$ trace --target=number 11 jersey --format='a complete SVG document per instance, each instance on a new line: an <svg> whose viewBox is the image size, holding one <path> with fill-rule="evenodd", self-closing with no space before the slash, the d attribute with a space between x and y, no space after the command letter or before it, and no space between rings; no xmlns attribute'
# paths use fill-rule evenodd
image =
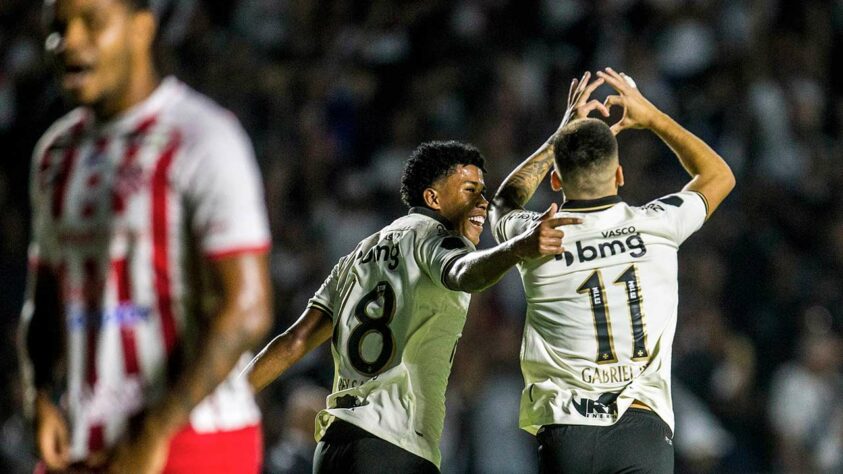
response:
<svg viewBox="0 0 843 474"><path fill-rule="evenodd" d="M441 457L439 447L445 416L445 391L457 343L464 325L470 298L469 294L449 289L444 278L453 262L475 249L472 243L452 230L438 214L425 208L413 208L410 212L358 244L354 251L340 260L308 305L321 310L333 319L332 352L335 368L333 388L325 409L316 416L316 439L320 440L334 419L344 420L439 466Z"/></svg>
<svg viewBox="0 0 843 474"><path fill-rule="evenodd" d="M553 424L595 425L602 426L615 424L635 399L648 405L673 429L674 421L670 388L671 349L676 325L678 300L677 251L680 244L704 223L707 205L704 196L696 192L686 191L660 198L642 207L629 206L616 195L588 201L569 201L561 208L561 215L581 217L583 224L565 227L564 254L518 264L526 294L527 312L522 344L521 365L525 381L520 410L520 427L534 435L541 426ZM519 235L532 225L539 213L519 210L511 212L500 220L495 229L495 238L501 242Z"/></svg>

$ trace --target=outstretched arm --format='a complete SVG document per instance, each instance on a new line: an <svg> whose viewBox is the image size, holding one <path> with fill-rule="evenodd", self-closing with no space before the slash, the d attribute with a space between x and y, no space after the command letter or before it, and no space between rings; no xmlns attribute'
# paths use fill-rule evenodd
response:
<svg viewBox="0 0 843 474"><path fill-rule="evenodd" d="M529 201L544 178L553 163L554 155L551 141L556 132L550 138L516 168L504 181L492 199L489 213L493 229L502 217L513 210L520 209ZM604 116L608 116L608 111L602 103L596 100L588 100L592 92L603 83L603 79L597 79L589 85L590 73L586 71L581 80L574 79L570 87L566 112L557 131L564 127L570 120L587 117L590 112L596 109L600 111Z"/></svg>
<svg viewBox="0 0 843 474"><path fill-rule="evenodd" d="M317 308L311 307L306 309L300 318L286 331L273 339L250 363L243 373L248 375L248 380L255 393L259 392L305 355L329 339L332 332L332 321L328 314Z"/></svg>
<svg viewBox="0 0 843 474"><path fill-rule="evenodd" d="M513 266L521 261L537 258L543 256L560 254L565 251L562 243L564 232L556 228L563 225L572 225L581 223L581 219L568 217L553 217L559 208L554 202L539 218L529 230L514 238L489 249L472 252L458 259L449 269L444 280L451 289L468 292L480 291L494 284Z"/></svg>
<svg viewBox="0 0 843 474"><path fill-rule="evenodd" d="M708 218L735 186L735 178L728 164L708 145L658 109L642 95L630 77L607 67L605 71L599 71L597 75L616 90L619 94L609 96L604 104L608 107L618 105L624 108L624 114L621 120L610 128L616 135L626 128L646 128L651 130L671 148L691 178L683 190L699 192L706 201Z"/></svg>

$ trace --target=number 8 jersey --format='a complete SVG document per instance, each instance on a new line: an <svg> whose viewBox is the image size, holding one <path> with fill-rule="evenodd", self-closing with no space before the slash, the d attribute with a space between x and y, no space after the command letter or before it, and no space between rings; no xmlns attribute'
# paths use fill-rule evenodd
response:
<svg viewBox="0 0 843 474"><path fill-rule="evenodd" d="M680 244L703 225L708 207L703 195L688 191L660 198L642 207L629 206L616 195L588 201L569 201L561 208L561 214L582 217L583 224L565 227L565 254L518 264L526 294L527 312L522 344L521 365L526 385L521 398L520 427L534 435L541 426L551 424L610 425L616 422L636 399L648 405L673 429L674 421L670 388L671 352L677 317L678 290L677 277L677 251ZM540 214L520 210L511 212L499 221L494 233L500 243L527 230Z"/></svg>
<svg viewBox="0 0 843 474"><path fill-rule="evenodd" d="M445 416L445 391L457 343L464 325L470 298L469 294L448 289L443 279L456 259L475 249L471 242L451 230L438 214L425 208L412 208L409 213L358 244L354 251L340 260L308 305L322 310L333 319L332 354L336 366L332 393L327 400L327 408L317 415L316 438L320 440L334 419L344 420L439 466L441 457L439 447Z"/></svg>

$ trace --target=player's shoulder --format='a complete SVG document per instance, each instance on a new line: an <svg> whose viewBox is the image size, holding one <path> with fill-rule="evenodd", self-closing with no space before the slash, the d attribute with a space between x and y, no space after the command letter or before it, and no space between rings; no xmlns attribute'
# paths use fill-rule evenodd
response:
<svg viewBox="0 0 843 474"><path fill-rule="evenodd" d="M389 227L393 229L403 229L413 232L419 242L424 240L453 234L450 224L441 215L430 209L423 207L414 207L409 210L408 214L394 221Z"/></svg>
<svg viewBox="0 0 843 474"><path fill-rule="evenodd" d="M691 206L702 205L707 208L708 204L705 198L701 193L694 191L680 191L659 197L637 208L630 208L634 211L645 216L660 216L673 211L682 209Z"/></svg>
<svg viewBox="0 0 843 474"><path fill-rule="evenodd" d="M209 97L199 92L175 78L169 77L162 83L161 87L167 88L166 94L172 97L162 114L164 119L172 127L178 130L185 145L219 144L224 145L232 140L236 143L248 140L244 131L239 121L234 114L217 103Z"/></svg>
<svg viewBox="0 0 843 474"><path fill-rule="evenodd" d="M34 150L36 161L39 160L46 150L51 148L68 146L72 138L82 130L91 119L90 114L86 109L79 107L68 112L53 123L42 135L38 141Z"/></svg>

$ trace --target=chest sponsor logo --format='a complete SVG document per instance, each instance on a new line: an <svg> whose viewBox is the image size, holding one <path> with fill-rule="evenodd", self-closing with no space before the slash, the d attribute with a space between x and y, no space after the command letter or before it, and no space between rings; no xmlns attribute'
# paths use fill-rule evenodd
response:
<svg viewBox="0 0 843 474"><path fill-rule="evenodd" d="M131 304L125 303L117 306L117 307L102 311L88 311L78 308L71 309L68 314L67 322L69 330L74 331L86 330L89 327L105 327L109 325L115 325L120 327L133 326L139 323L149 320L152 312L151 308L138 306Z"/></svg>
<svg viewBox="0 0 843 474"><path fill-rule="evenodd" d="M573 246L569 243L564 244L568 250L573 247L574 251L566 250L563 254L555 256L555 260L564 260L567 266L571 266L576 262L583 263L627 253L632 257L639 258L647 253L646 245L643 239L633 226L629 226L602 232L602 240L576 241Z"/></svg>

